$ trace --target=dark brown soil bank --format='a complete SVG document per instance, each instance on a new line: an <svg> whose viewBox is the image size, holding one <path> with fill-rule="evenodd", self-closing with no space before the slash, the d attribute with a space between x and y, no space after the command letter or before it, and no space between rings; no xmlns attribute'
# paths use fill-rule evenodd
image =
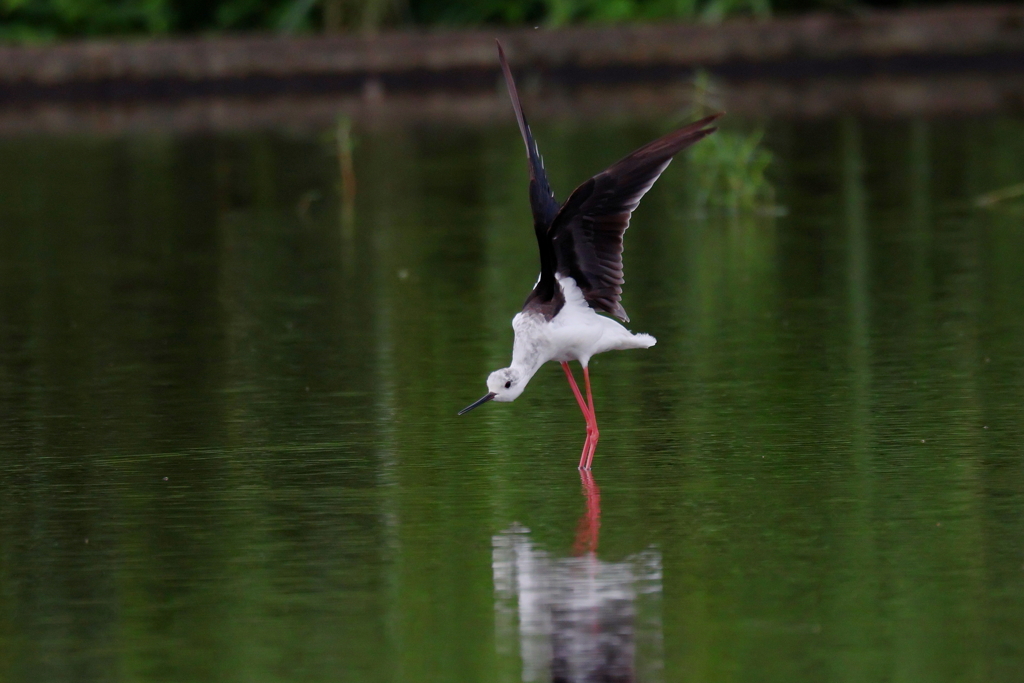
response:
<svg viewBox="0 0 1024 683"><path fill-rule="evenodd" d="M735 112L812 116L849 111L885 114L968 112L1021 108L1024 94L1024 7L1017 5L869 13L861 16L814 15L769 21L735 20L718 25L667 24L537 30L391 33L368 37L314 37L294 39L260 36L129 42L84 42L45 47L0 47L0 131L91 129L258 127L283 123L318 126L340 114L380 121L398 118L487 118L499 104L494 39L501 39L529 94L543 94L537 116L557 116L561 110L613 114L616 107L644 107L652 113L668 111L686 99L687 85L694 70L705 69L721 82L723 102Z"/></svg>

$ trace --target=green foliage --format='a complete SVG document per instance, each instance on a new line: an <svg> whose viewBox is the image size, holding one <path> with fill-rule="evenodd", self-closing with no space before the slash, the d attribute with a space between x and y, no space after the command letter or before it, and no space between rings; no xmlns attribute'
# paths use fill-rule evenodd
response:
<svg viewBox="0 0 1024 683"><path fill-rule="evenodd" d="M318 3L318 0L292 0L292 2L287 3L284 8L276 25L278 29L289 33L301 30L309 30L311 15L315 7Z"/></svg>
<svg viewBox="0 0 1024 683"><path fill-rule="evenodd" d="M106 35L159 35L200 31L216 31L271 28L278 25L283 15L294 10L295 0L223 0L208 2L201 0L0 0L0 39L23 41L37 41L68 37L82 37ZM324 0L305 0L308 6L319 4ZM299 28L314 28L310 23Z"/></svg>
<svg viewBox="0 0 1024 683"><path fill-rule="evenodd" d="M0 0L0 38L19 40L47 39L62 36L83 36L134 33L159 34L165 33L171 28L173 10L168 0Z"/></svg>
<svg viewBox="0 0 1024 683"><path fill-rule="evenodd" d="M769 16L771 8L767 0L505 0L442 2L438 0L412 1L409 6L413 17L417 22L430 23L471 24L494 23L510 24L530 22L556 26L579 22L616 22L641 20L682 19L717 21L728 15L746 13L762 16Z"/></svg>
<svg viewBox="0 0 1024 683"><path fill-rule="evenodd" d="M719 21L727 15L748 13L760 16L770 16L771 10L767 0L552 0L549 4L548 23L555 24L582 21L613 22L639 20L680 19L698 19L706 21Z"/></svg>
<svg viewBox="0 0 1024 683"><path fill-rule="evenodd" d="M349 29L373 30L387 23L462 25L512 25L528 23L556 26L581 22L614 22L668 19L716 21L733 14L770 15L769 0L0 0L0 40L35 41L69 37L135 34L139 35L240 30L274 30L286 32L339 31Z"/></svg>
<svg viewBox="0 0 1024 683"><path fill-rule="evenodd" d="M689 157L690 165L695 177L698 205L705 208L718 207L734 214L744 212L762 212L770 209L774 202L774 188L765 174L773 159L772 153L762 145L764 132L761 128L750 132L742 132L724 128L695 145ZM709 100L713 99L713 86L706 72L699 72L695 80L695 103L690 116L696 118L707 115Z"/></svg>
<svg viewBox="0 0 1024 683"><path fill-rule="evenodd" d="M765 173L772 161L772 153L762 146L763 130L758 130L748 133L726 130L722 130L695 146L690 158L691 165L695 170L699 191L698 198L701 205L712 205L722 207L733 213L757 210L773 203L774 193L773 188Z"/></svg>

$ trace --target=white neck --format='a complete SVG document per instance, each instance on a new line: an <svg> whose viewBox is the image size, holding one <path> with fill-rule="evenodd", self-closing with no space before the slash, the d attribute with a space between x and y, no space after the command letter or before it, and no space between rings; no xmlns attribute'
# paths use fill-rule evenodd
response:
<svg viewBox="0 0 1024 683"><path fill-rule="evenodd" d="M547 344L543 343L541 335L531 334L531 329L537 325L537 321L529 317L523 318L517 316L518 320L514 324L515 336L513 348L511 368L518 372L524 385L539 369L546 362L550 359Z"/></svg>

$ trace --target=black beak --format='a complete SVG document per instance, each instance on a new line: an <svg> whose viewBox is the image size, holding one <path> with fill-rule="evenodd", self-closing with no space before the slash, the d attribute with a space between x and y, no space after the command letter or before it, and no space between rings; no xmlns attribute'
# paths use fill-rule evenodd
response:
<svg viewBox="0 0 1024 683"><path fill-rule="evenodd" d="M495 398L496 394L494 392L490 392L479 399L470 405L458 412L459 417L460 416L489 401Z"/></svg>

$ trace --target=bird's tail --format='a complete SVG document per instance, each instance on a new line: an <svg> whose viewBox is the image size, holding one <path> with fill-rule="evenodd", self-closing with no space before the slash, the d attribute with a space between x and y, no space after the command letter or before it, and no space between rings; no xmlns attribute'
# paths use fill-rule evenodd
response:
<svg viewBox="0 0 1024 683"><path fill-rule="evenodd" d="M634 343L633 348L649 348L655 345L657 342L656 338L649 334L645 333L639 333L637 334L633 334L632 339Z"/></svg>

